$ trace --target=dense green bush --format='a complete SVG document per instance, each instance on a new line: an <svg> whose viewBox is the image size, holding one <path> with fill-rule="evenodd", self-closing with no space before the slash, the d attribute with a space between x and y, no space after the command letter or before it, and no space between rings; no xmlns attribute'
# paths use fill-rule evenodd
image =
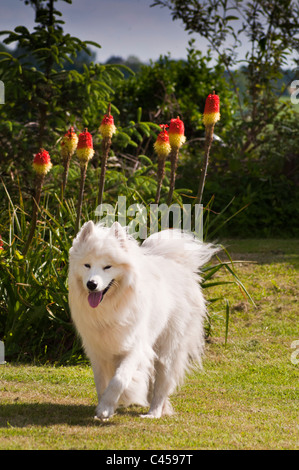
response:
<svg viewBox="0 0 299 470"><path fill-rule="evenodd" d="M201 52L194 48L194 41L190 40L187 52L187 59L177 61L168 56L161 56L157 61L147 65L143 65L138 73L117 84L114 102L117 107L122 110L122 118L127 122L135 118L136 108L141 108L143 119L160 124L169 123L170 119L179 115L184 121L188 142L188 151L194 152L196 142L204 137L204 129L202 118L206 97L214 90L221 96L221 120L218 124L217 131L224 135L228 132L232 124L233 115L236 109L236 101L224 75L224 68L220 62L211 66L211 55L203 56ZM142 144L143 148L148 148L148 142L146 139Z"/></svg>

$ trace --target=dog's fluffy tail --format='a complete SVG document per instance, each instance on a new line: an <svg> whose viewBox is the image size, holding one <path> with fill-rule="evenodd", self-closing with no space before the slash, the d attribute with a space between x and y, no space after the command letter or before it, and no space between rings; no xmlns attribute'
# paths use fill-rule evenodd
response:
<svg viewBox="0 0 299 470"><path fill-rule="evenodd" d="M177 262L189 266L195 273L203 266L211 259L213 255L221 250L221 247L208 243L201 242L198 238L189 233L178 230L166 230L156 233L147 238L142 245L146 253L166 257L172 259Z"/></svg>

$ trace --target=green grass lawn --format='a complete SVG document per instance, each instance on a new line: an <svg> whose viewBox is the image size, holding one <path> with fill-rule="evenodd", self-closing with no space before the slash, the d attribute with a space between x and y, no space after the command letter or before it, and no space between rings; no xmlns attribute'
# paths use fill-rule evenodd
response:
<svg viewBox="0 0 299 470"><path fill-rule="evenodd" d="M228 340L225 348L225 313L220 304L212 316L212 335L207 344L204 371L189 375L184 385L171 399L177 414L158 420L144 420L138 416L143 409L136 407L121 410L109 422L101 423L93 419L96 402L96 393L91 369L87 366L60 367L8 364L0 366L0 449L241 449L298 449L299 439L298 401L299 356L291 344L299 339L298 316L298 287L299 247L297 240L231 240L226 243L234 260L240 261L236 266L237 271L254 299L256 307L250 304L236 287L218 286L209 290L209 296L215 296L224 291L230 306L230 312ZM219 277L223 278L227 274L219 272Z"/></svg>

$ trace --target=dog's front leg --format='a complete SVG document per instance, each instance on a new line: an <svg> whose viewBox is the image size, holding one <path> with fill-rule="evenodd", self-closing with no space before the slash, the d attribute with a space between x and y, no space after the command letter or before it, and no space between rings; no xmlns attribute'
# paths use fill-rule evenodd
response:
<svg viewBox="0 0 299 470"><path fill-rule="evenodd" d="M110 381L107 388L104 392L96 409L96 418L103 420L107 420L113 415L119 399L121 395L124 391L129 385L137 368L140 361L140 354L138 349L129 353L123 358L120 364L117 368L115 374Z"/></svg>
<svg viewBox="0 0 299 470"><path fill-rule="evenodd" d="M91 361L94 377L98 399L99 403L100 399L108 385L109 381L108 376L109 378L109 371L107 371L107 367L104 367L107 365L102 361L100 361L98 357L91 359Z"/></svg>

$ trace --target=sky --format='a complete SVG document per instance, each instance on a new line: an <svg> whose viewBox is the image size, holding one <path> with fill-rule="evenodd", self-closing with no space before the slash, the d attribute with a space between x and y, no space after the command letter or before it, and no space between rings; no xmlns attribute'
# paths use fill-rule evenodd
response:
<svg viewBox="0 0 299 470"><path fill-rule="evenodd" d="M96 60L104 64L112 56L120 56L125 59L132 55L138 57L140 61L147 63L151 60L156 61L160 55L170 54L172 59L183 59L187 57L188 43L192 36L185 31L183 23L179 20L173 21L168 8L150 7L154 0L73 0L71 5L60 0L55 5L58 10L62 12L62 19L66 22L63 26L64 32L81 39L94 41L102 45L101 49L96 49L97 55ZM0 30L13 30L16 26L25 25L29 30L33 30L35 13L31 5L25 5L24 0L0 0ZM196 48L200 50L205 54L207 50L207 43L198 35L194 35ZM243 38L240 58L244 58L248 46Z"/></svg>
<svg viewBox="0 0 299 470"><path fill-rule="evenodd" d="M73 0L72 5L60 1L56 3L56 8L64 14L62 18L65 22L64 31L83 40L90 40L98 43L103 47L97 50L97 61L104 62L111 56L120 56L125 59L130 55L137 56L143 63L158 59L160 55L170 53L173 59L185 58L190 36L184 29L183 23L179 20L173 21L168 8L150 7L154 0ZM23 25L32 30L34 26L34 17L35 13L32 7L24 4L23 0L0 0L0 30L12 30L19 25ZM197 40L196 47L206 50L201 41Z"/></svg>

